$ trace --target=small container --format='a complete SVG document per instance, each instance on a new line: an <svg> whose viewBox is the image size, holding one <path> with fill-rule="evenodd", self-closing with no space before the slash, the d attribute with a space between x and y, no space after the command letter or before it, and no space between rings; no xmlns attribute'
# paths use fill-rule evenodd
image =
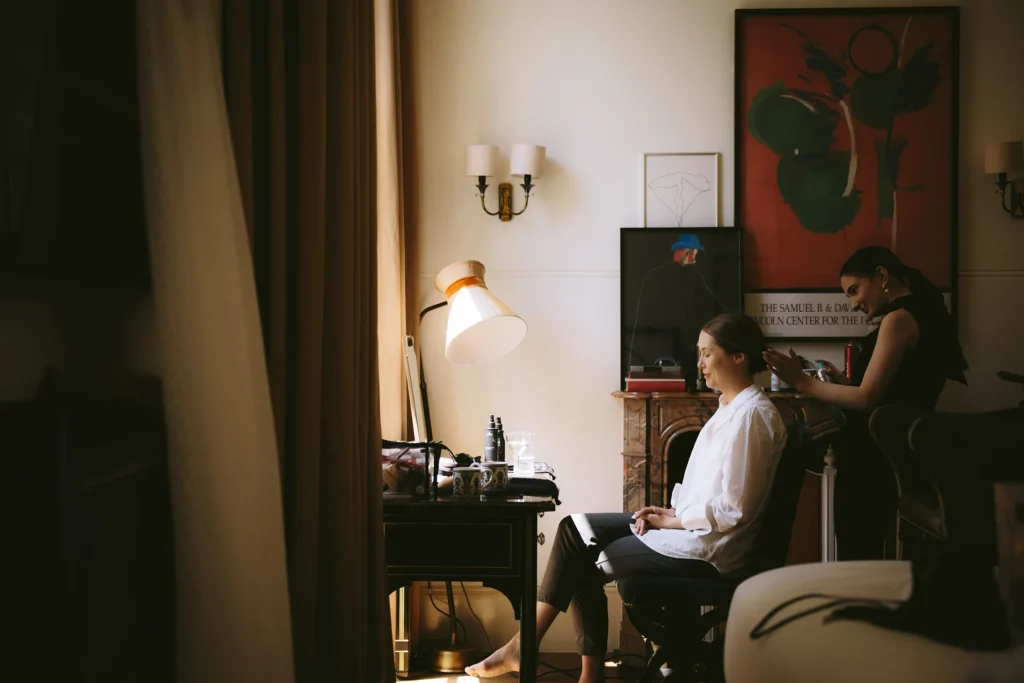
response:
<svg viewBox="0 0 1024 683"><path fill-rule="evenodd" d="M820 380L829 383L834 383L834 380L828 372L828 367L823 361L818 361L816 370L815 371L815 376Z"/></svg>
<svg viewBox="0 0 1024 683"><path fill-rule="evenodd" d="M845 374L848 379L852 378L853 364L853 358L855 349L855 345L853 341L850 341L847 345L845 351Z"/></svg>
<svg viewBox="0 0 1024 683"><path fill-rule="evenodd" d="M505 434L503 428L501 416L496 418L496 432L495 455L495 460L498 462L505 462L506 458L506 451Z"/></svg>
<svg viewBox="0 0 1024 683"><path fill-rule="evenodd" d="M781 387L782 383L779 377L775 373L771 373L771 392L777 392L781 391Z"/></svg>
<svg viewBox="0 0 1024 683"><path fill-rule="evenodd" d="M491 415L487 426L485 430L484 453L484 461L497 461L497 428L494 415Z"/></svg>

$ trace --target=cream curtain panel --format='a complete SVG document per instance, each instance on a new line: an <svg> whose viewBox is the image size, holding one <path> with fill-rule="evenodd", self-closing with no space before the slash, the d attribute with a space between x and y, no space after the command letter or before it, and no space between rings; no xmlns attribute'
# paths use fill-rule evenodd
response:
<svg viewBox="0 0 1024 683"><path fill-rule="evenodd" d="M252 265L223 94L220 58L220 4L209 0L138 0L136 21L144 188L156 320L160 336L175 536L177 603L177 680L189 683L289 683L294 680L280 479L272 413Z"/></svg>
<svg viewBox="0 0 1024 683"><path fill-rule="evenodd" d="M404 364L406 317L405 245L403 187L400 52L397 0L375 0L376 105L377 145L377 210L378 310L378 335L380 374L380 405L382 434L385 438L400 439L405 437L408 414Z"/></svg>

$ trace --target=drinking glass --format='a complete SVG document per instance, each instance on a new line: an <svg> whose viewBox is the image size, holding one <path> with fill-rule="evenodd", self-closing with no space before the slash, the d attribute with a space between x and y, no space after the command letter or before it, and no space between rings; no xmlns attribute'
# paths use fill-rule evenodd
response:
<svg viewBox="0 0 1024 683"><path fill-rule="evenodd" d="M534 476L536 455L535 450L535 433L523 431L506 432L505 438L506 448L511 451L515 476L525 476L530 477Z"/></svg>

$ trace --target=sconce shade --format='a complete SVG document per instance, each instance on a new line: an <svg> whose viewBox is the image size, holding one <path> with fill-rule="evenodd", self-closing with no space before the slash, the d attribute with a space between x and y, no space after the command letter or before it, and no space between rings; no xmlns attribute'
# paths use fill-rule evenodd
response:
<svg viewBox="0 0 1024 683"><path fill-rule="evenodd" d="M475 177L484 176L490 177L496 175L498 155L498 150L497 146L485 145L467 145L465 151L465 169L466 175Z"/></svg>
<svg viewBox="0 0 1024 683"><path fill-rule="evenodd" d="M479 261L459 261L448 266L439 272L435 279L435 287L445 294L449 307L445 354L449 361L458 365L477 365L494 360L512 351L524 339L527 329L526 323L488 290L484 280L485 267Z"/></svg>
<svg viewBox="0 0 1024 683"><path fill-rule="evenodd" d="M512 146L510 163L511 175L519 177L529 175L533 178L541 177L547 149L543 146L523 144L516 144Z"/></svg>
<svg viewBox="0 0 1024 683"><path fill-rule="evenodd" d="M1024 146L1021 141L1010 142L990 143L986 146L985 157L985 174L1013 173L1024 170Z"/></svg>

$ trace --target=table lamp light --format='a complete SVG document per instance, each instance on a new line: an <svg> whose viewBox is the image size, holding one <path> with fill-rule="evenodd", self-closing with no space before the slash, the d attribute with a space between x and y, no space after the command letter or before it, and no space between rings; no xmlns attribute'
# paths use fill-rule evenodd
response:
<svg viewBox="0 0 1024 683"><path fill-rule="evenodd" d="M450 308L446 334L445 355L452 364L467 366L480 365L497 359L509 353L521 343L527 331L527 323L489 291L484 278L485 268L481 261L463 260L450 264L438 273L434 281L435 288L446 296L444 301L425 308L419 315L420 323L430 311L446 306ZM416 364L414 360L408 365L413 414L413 421L416 440L433 440L425 377L422 371L422 363ZM407 351L415 354L412 337L407 337ZM418 377L419 393L414 392L416 374ZM422 405L422 416L417 408Z"/></svg>
<svg viewBox="0 0 1024 683"><path fill-rule="evenodd" d="M419 316L421 322L428 312L446 306L450 308L446 334L445 357L454 364L468 366L479 365L498 359L516 348L526 335L527 323L490 292L484 279L485 267L479 261L465 260L453 263L441 270L434 280L435 288L445 295L445 301L425 308ZM416 440L433 441L426 382L422 370L422 363L416 363L414 340L406 337L407 369L415 435ZM450 646L433 652L433 669L443 673L461 673L472 661L473 649L457 647L457 622L451 581L445 581L451 634Z"/></svg>

